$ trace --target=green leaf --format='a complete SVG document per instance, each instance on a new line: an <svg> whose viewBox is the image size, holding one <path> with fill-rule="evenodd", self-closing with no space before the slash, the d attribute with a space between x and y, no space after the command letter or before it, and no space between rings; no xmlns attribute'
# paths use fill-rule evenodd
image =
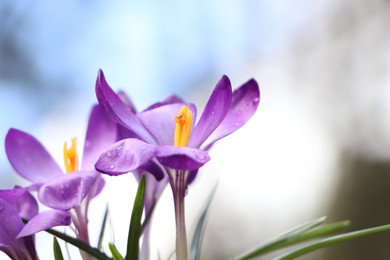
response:
<svg viewBox="0 0 390 260"><path fill-rule="evenodd" d="M102 249L102 244L105 230L107 222L109 209L108 210L108 206L106 206L106 208L103 219L102 224L100 230L99 237L98 241L97 248Z"/></svg>
<svg viewBox="0 0 390 260"><path fill-rule="evenodd" d="M377 227L356 231L342 234L323 239L302 247L298 249L276 258L276 259L285 260L292 259L324 247L326 247L338 243L355 238L362 237L368 235L386 231L390 230L390 225L385 225Z"/></svg>
<svg viewBox="0 0 390 260"><path fill-rule="evenodd" d="M293 245L302 242L334 233L348 226L351 223L348 221L343 221L335 223L319 226L321 224L325 221L326 217L322 217L315 220L309 222L297 227L290 231L284 234L269 242L259 246L243 254L236 258L241 260L254 258L269 253L273 251Z"/></svg>
<svg viewBox="0 0 390 260"><path fill-rule="evenodd" d="M53 238L53 246L54 256L55 260L64 260L61 248L55 236Z"/></svg>
<svg viewBox="0 0 390 260"><path fill-rule="evenodd" d="M52 229L45 230L45 231L73 245L89 254L94 257L100 260L107 260L112 259L106 255L102 252L101 252L97 249L92 247L87 243L78 239L74 238L62 233Z"/></svg>
<svg viewBox="0 0 390 260"><path fill-rule="evenodd" d="M113 260L124 260L122 255L119 252L114 244L110 243L109 244L109 248L112 254L113 258Z"/></svg>
<svg viewBox="0 0 390 260"><path fill-rule="evenodd" d="M212 200L215 194L217 186L217 183L213 188L209 195L203 208L201 212L201 214L196 225L196 226L192 239L189 255L189 259L192 260L199 260L200 258L200 254L203 235L203 229L206 218L207 213Z"/></svg>
<svg viewBox="0 0 390 260"><path fill-rule="evenodd" d="M145 175L142 175L141 179L140 179L133 207L130 224L128 238L127 246L127 250L125 259L128 260L138 259L139 253L139 240L142 231L141 220L143 212L144 204L144 199L146 183Z"/></svg>

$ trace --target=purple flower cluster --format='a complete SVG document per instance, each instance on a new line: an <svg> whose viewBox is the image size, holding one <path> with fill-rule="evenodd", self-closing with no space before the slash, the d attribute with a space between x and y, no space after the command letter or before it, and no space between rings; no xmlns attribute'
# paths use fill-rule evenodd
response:
<svg viewBox="0 0 390 260"><path fill-rule="evenodd" d="M89 244L88 227L88 208L90 200L99 194L105 185L101 173L115 176L131 172L139 179L142 174L146 176L145 211L149 212L157 201L168 182L172 189L176 206L177 202L183 199L187 186L196 176L199 168L210 160L208 151L215 142L240 128L252 117L258 107L260 96L258 85L254 79L250 80L233 92L228 76L223 76L216 85L198 121L196 106L176 96L171 96L138 112L128 97L122 92L117 93L110 88L101 70L96 81L96 93L99 104L93 107L89 119L81 165L79 168L76 140L74 139L70 148L65 142L64 151L65 172L37 139L25 132L15 129L10 129L5 140L5 148L9 161L17 173L30 182L29 186L0 191L0 250L14 259L38 259L34 246L34 233L62 225L73 225L77 238ZM150 226L145 228L142 252L143 257L147 258ZM39 212L38 202L49 209Z"/></svg>

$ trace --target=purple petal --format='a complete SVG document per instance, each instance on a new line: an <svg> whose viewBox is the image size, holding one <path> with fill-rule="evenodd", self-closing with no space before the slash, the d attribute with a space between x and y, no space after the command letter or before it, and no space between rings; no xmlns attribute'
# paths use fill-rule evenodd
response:
<svg viewBox="0 0 390 260"><path fill-rule="evenodd" d="M154 176L154 177L157 181L161 181L166 175L166 172L163 166L154 158L152 158L152 159L141 166L139 167L137 171L141 173L147 172ZM134 172L136 177L138 177L137 176L136 172Z"/></svg>
<svg viewBox="0 0 390 260"><path fill-rule="evenodd" d="M102 70L99 70L98 77L96 83L96 92L97 98L99 102L110 115L113 120L127 128L139 137L139 138L148 142L154 142L153 138L148 131L147 131L138 118L132 111L110 87L106 81Z"/></svg>
<svg viewBox="0 0 390 260"><path fill-rule="evenodd" d="M191 147L199 147L211 134L219 125L223 120L228 112L231 103L232 95L231 85L230 81L228 77L224 75L221 79L217 84L207 103L203 112L191 135L188 146Z"/></svg>
<svg viewBox="0 0 390 260"><path fill-rule="evenodd" d="M97 105L93 107L89 120L86 136L81 169L84 170L94 170L94 165L101 153L107 149L111 145L116 141L117 135L117 124L111 120L107 114L102 108L101 106Z"/></svg>
<svg viewBox="0 0 390 260"><path fill-rule="evenodd" d="M187 170L192 171L197 169L204 165L204 164L210 160L210 158L207 152L193 148L186 147L166 146L159 146L157 152L156 157L162 164L170 168L174 169L183 170Z"/></svg>
<svg viewBox="0 0 390 260"><path fill-rule="evenodd" d="M176 124L174 119L182 106L185 105L182 103L176 103L158 107L154 109L143 112L138 114L138 116L144 125L155 138L157 141L157 145L174 145L174 137ZM192 104L184 104L190 108L193 114L194 122L196 118L196 107Z"/></svg>
<svg viewBox="0 0 390 260"><path fill-rule="evenodd" d="M46 181L57 177L63 175L63 171L61 169L51 156L38 140L37 140L32 136L26 133L16 129L10 129L7 134L5 142L5 147L8 158L11 164L20 175L34 183L46 182Z"/></svg>
<svg viewBox="0 0 390 260"><path fill-rule="evenodd" d="M0 197L0 244L6 245L8 246L12 246L16 243L15 239L17 235L23 227L24 225L22 221L15 208L8 202Z"/></svg>
<svg viewBox="0 0 390 260"><path fill-rule="evenodd" d="M244 125L253 115L257 109L260 99L260 93L259 88L257 83L253 78L239 88L233 92L232 101L229 111L225 118L222 122L215 130L205 142L201 147L209 147L213 143L218 140L230 134L238 129Z"/></svg>
<svg viewBox="0 0 390 260"><path fill-rule="evenodd" d="M44 211L37 215L28 222L23 228L18 235L17 238L19 238L31 235L41 231L49 229L58 226L66 226L70 225L71 221L71 216L67 211L57 210L47 210L49 211Z"/></svg>
<svg viewBox="0 0 390 260"><path fill-rule="evenodd" d="M49 182L48 182L41 186L38 195L39 200L45 205L51 208L55 209L66 210L80 206L81 203L88 193L91 187L100 175L99 173L94 170L92 171L77 171L69 173Z"/></svg>
<svg viewBox="0 0 390 260"><path fill-rule="evenodd" d="M104 153L100 157L95 165L96 169L99 171L109 175L118 175L130 172L137 169L146 163L155 156L156 146L146 143L137 139L129 138L130 139L125 139L116 143L112 146Z"/></svg>
<svg viewBox="0 0 390 260"><path fill-rule="evenodd" d="M118 91L117 94L125 105L135 114L137 113L137 110L135 106L131 100L130 97L127 96L125 92L121 91Z"/></svg>
<svg viewBox="0 0 390 260"><path fill-rule="evenodd" d="M38 204L35 198L28 192L28 188L13 188L15 189L1 190L0 191L0 198L4 199L10 203L17 211L20 217L27 219L30 219L38 213Z"/></svg>
<svg viewBox="0 0 390 260"><path fill-rule="evenodd" d="M151 105L144 110L145 111L153 109L164 105L178 103L184 103L184 101L179 97L175 95L172 95L165 98L165 99L161 101Z"/></svg>

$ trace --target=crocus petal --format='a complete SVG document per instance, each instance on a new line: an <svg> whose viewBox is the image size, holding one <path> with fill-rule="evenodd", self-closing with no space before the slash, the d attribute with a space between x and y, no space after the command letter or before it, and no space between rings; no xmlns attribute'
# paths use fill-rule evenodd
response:
<svg viewBox="0 0 390 260"><path fill-rule="evenodd" d="M15 243L15 239L17 235L23 227L24 225L22 221L15 208L7 201L1 198L0 199L0 244L7 245L12 247Z"/></svg>
<svg viewBox="0 0 390 260"><path fill-rule="evenodd" d="M36 183L44 182L62 175L64 174L61 169L51 156L38 140L37 140L32 136L26 133L16 129L10 129L7 134L5 141L5 147L8 158L11 164L20 175L29 180Z"/></svg>
<svg viewBox="0 0 390 260"><path fill-rule="evenodd" d="M51 208L55 209L66 210L80 206L82 201L88 193L91 187L99 176L101 174L93 170L91 171L78 171L69 173L60 177L55 180L50 181L41 186L39 190L38 197L41 202L45 205Z"/></svg>
<svg viewBox="0 0 390 260"><path fill-rule="evenodd" d="M192 104L175 103L158 107L154 109L139 113L138 116L146 128L147 128L157 141L157 145L174 145L174 137L176 124L174 119L182 106L187 105L191 110L193 114L194 122L196 117L196 107Z"/></svg>
<svg viewBox="0 0 390 260"><path fill-rule="evenodd" d="M1 198L9 202L17 211L20 217L27 219L31 219L33 217L37 214L38 214L38 204L35 198L28 192L28 188L16 187L18 188L4 190L0 190L0 198Z"/></svg>
<svg viewBox="0 0 390 260"><path fill-rule="evenodd" d="M153 138L148 131L142 124L136 115L132 111L110 87L106 81L103 72L99 69L98 77L96 83L96 95L99 102L109 114L114 121L122 125L127 128L134 133L141 139L148 142L154 142Z"/></svg>
<svg viewBox="0 0 390 260"><path fill-rule="evenodd" d="M175 95L172 95L167 97L161 101L151 105L144 110L145 111L153 109L164 105L178 103L184 103L183 99Z"/></svg>
<svg viewBox="0 0 390 260"><path fill-rule="evenodd" d="M207 152L193 148L186 147L166 146L160 146L157 150L156 156L159 161L164 165L168 167L173 169L184 170L192 171L197 169L204 165L204 164L210 160L210 158Z"/></svg>
<svg viewBox="0 0 390 260"><path fill-rule="evenodd" d="M236 90L233 93L231 105L228 113L222 122L215 130L205 142L201 147L207 147L216 141L232 133L244 125L253 115L257 109L260 99L260 93L259 88L257 83L253 78Z"/></svg>
<svg viewBox="0 0 390 260"><path fill-rule="evenodd" d="M135 114L137 113L137 110L134 104L131 100L130 97L128 97L124 91L118 91L117 94L124 104Z"/></svg>
<svg viewBox="0 0 390 260"><path fill-rule="evenodd" d="M93 107L89 120L85 142L81 170L93 170L95 162L99 158L100 154L116 141L117 135L117 124L111 120L107 114L99 104Z"/></svg>
<svg viewBox="0 0 390 260"><path fill-rule="evenodd" d="M16 237L19 238L31 235L41 231L49 229L58 226L66 226L70 225L71 221L71 216L67 211L57 210L47 210L49 211L44 211L37 215L28 222L22 229Z"/></svg>
<svg viewBox="0 0 390 260"><path fill-rule="evenodd" d="M135 170L146 163L155 156L156 146L146 143L137 139L129 138L118 142L113 145L104 153L100 157L96 163L95 166L97 170L106 174L115 176L129 172Z"/></svg>
<svg viewBox="0 0 390 260"><path fill-rule="evenodd" d="M188 146L191 147L199 147L211 134L219 125L223 120L227 113L228 113L231 102L232 94L231 85L230 81L228 77L224 75L217 84L207 103L203 112L191 135Z"/></svg>

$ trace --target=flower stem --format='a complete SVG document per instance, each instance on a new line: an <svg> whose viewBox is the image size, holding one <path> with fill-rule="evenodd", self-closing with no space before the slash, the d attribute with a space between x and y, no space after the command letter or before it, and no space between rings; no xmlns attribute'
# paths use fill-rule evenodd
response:
<svg viewBox="0 0 390 260"><path fill-rule="evenodd" d="M179 170L175 172L176 175L174 179L172 189L173 187L174 205L175 209L176 229L176 260L188 260L187 238L185 222L185 206L184 199L186 187L186 172Z"/></svg>

